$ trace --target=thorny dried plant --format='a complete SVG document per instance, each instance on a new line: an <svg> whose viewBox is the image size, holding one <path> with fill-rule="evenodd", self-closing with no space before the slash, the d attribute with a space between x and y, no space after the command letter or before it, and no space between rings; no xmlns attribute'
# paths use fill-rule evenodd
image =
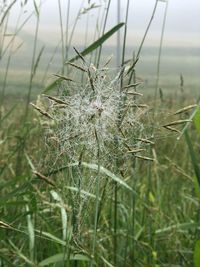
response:
<svg viewBox="0 0 200 267"><path fill-rule="evenodd" d="M138 99L143 95L135 91L135 86L129 86L121 88L121 80L122 70L116 74L116 70L113 71L107 68L97 69L91 63L86 69L84 62L84 69L88 70L83 73L87 77L80 82L72 82L71 85L63 86L59 96L52 96L44 95L39 97L35 107L43 116L43 124L48 125L46 132L47 139L47 143L56 142L57 146L57 153L61 155L67 153L73 161L77 161L82 150L86 151L94 158L99 148L102 154L110 153L109 148L116 144L117 139L118 146L127 151L127 147L130 150L137 146L135 139L136 135L141 133L144 127L140 117L147 112L148 108L146 105L141 105ZM77 65L73 70L80 75ZM99 145L97 149L97 140ZM72 81L78 80L73 78Z"/></svg>

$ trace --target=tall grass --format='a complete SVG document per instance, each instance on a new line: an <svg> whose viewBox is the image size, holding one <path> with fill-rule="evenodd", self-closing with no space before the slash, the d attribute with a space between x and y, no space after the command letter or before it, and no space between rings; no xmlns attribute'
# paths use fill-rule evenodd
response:
<svg viewBox="0 0 200 267"><path fill-rule="evenodd" d="M154 93L148 98L142 91L141 84L137 82L137 65L159 3L155 1L151 16L137 51L132 51L131 60L126 59L126 40L128 33L128 19L131 2L127 0L125 16L107 30L111 1L94 3L90 1L81 5L74 20L70 15L71 1L64 5L62 1L58 1L57 9L60 23L60 39L54 50L61 50L60 65L53 73L56 79L46 85L46 79L51 71L50 66L54 59L54 51L42 72L41 93L46 93L33 100L34 83L37 79L37 73L42 71L42 57L46 51L45 45L39 48L39 34L41 10L46 4L38 5L35 0L32 9L22 23L18 22L9 43L5 44L5 37L9 30L9 20L17 1L5 1L0 16L0 49L1 61L6 58L1 100L0 135L0 179L0 266L136 266L199 266L199 161L196 152L199 148L199 103L190 93L184 92L185 96L175 100L175 95L164 96L158 110ZM31 51L30 78L26 85L27 93L23 104L6 107L9 71L14 54L12 53L15 39L32 16L35 16L34 44ZM123 37L120 66L114 69L109 67L110 62L104 62L102 49L107 40L120 31ZM85 34L88 35L90 13L98 8L96 24L97 29L90 44L86 35L81 47L72 49L74 36L79 20L86 19ZM159 47L157 70L156 95L159 83L162 48L168 3L164 4L165 11ZM23 1L21 12L28 2ZM61 8L66 6L66 14ZM191 125L194 119L195 128Z"/></svg>

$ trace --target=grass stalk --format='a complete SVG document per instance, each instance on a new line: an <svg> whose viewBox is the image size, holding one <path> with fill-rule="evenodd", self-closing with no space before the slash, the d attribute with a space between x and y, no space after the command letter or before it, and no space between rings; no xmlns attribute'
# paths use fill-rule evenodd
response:
<svg viewBox="0 0 200 267"><path fill-rule="evenodd" d="M13 0L7 7L5 11L4 12L3 16L1 17L0 24L0 28L2 26L4 22L7 18L10 11L17 1L18 0ZM5 0L4 3L5 5Z"/></svg>
<svg viewBox="0 0 200 267"><path fill-rule="evenodd" d="M2 54L5 41L5 36L8 28L9 14L6 18L6 19L2 25L0 27L0 61L3 57Z"/></svg>
<svg viewBox="0 0 200 267"><path fill-rule="evenodd" d="M103 15L102 15L101 14L101 10L102 9L98 8L98 13L96 23L95 29L93 37L93 43L96 39L100 38L102 25L103 21ZM96 52L95 50L93 54L93 51L90 55L90 63L93 62L94 62L96 66L97 64L98 50L96 50ZM102 17L101 19L101 15Z"/></svg>
<svg viewBox="0 0 200 267"><path fill-rule="evenodd" d="M154 246L153 241L154 240L153 237L154 233L153 231L152 220L151 215L150 217L149 215L150 214L146 215L146 219L148 215L148 223L147 226L146 224L149 239L148 242L149 248L147 258L148 266L153 266L153 253L151 252L155 251L153 249ZM147 173L148 180L147 185L147 191L146 193L147 197L146 199L148 207L150 208L152 204L150 201L150 194L152 194L152 163L150 162L148 162ZM151 157L151 146L149 149L149 157ZM146 212L149 212L147 209Z"/></svg>
<svg viewBox="0 0 200 267"><path fill-rule="evenodd" d="M79 18L81 14L82 6L83 8L83 2L85 1L82 1L82 2L76 16L72 29L68 39L68 48L69 49L69 47L71 47L73 37L75 32L76 26L78 22ZM69 53L69 50L68 51L67 49L67 53Z"/></svg>
<svg viewBox="0 0 200 267"><path fill-rule="evenodd" d="M154 17L155 16L158 4L159 1L157 0L155 0L155 2L151 17L148 24L142 39L138 50L136 56L136 62L139 59L142 49L148 33L151 25L153 21ZM131 65L130 70L131 70L129 80L129 84L130 84L132 79L133 73L133 68ZM133 63L135 66L134 62Z"/></svg>
<svg viewBox="0 0 200 267"><path fill-rule="evenodd" d="M62 12L61 4L60 0L58 0L59 16L60 26L61 42L61 49L62 53L61 64L62 68L61 70L61 74L64 74L65 57L65 46L64 39L63 24L62 17L63 19Z"/></svg>
<svg viewBox="0 0 200 267"><path fill-rule="evenodd" d="M31 13L31 14L27 16L27 18L20 24L15 33L8 43L2 51L1 57L3 57L6 53L11 45L12 45L13 41L15 38L20 32L26 24L32 17L35 13L34 11L32 12Z"/></svg>
<svg viewBox="0 0 200 267"><path fill-rule="evenodd" d="M65 46L66 53L65 51L66 55L65 54L66 58L66 62L68 61L69 57L69 26L70 16L71 0L68 0L67 6L66 17L66 24L65 29L66 27L65 33L66 33L65 37L65 41L66 47Z"/></svg>
<svg viewBox="0 0 200 267"><path fill-rule="evenodd" d="M125 60L126 44L127 30L128 18L129 4L129 0L127 0L126 9L125 21L124 32L123 43L122 50L122 54L121 65L123 68ZM121 88L123 88L123 74L121 77Z"/></svg>
<svg viewBox="0 0 200 267"><path fill-rule="evenodd" d="M29 83L28 92L26 101L25 114L25 121L28 115L29 105L31 97L32 88L33 84L33 80L35 73L34 68L35 70L36 53L37 49L38 37L39 26L40 18L40 14L39 12L36 16L36 23L34 39L33 51L31 65L31 69Z"/></svg>
<svg viewBox="0 0 200 267"><path fill-rule="evenodd" d="M116 66L118 67L120 66L121 50L121 34L120 30L118 30L117 35L116 50ZM117 0L117 24L119 24L121 19L121 0Z"/></svg>
<svg viewBox="0 0 200 267"><path fill-rule="evenodd" d="M106 10L104 22L102 32L102 37L105 33L105 31L108 17L111 1L112 0L108 0L108 2ZM97 68L99 67L100 61L102 50L102 45L100 45L98 53L97 62Z"/></svg>
<svg viewBox="0 0 200 267"><path fill-rule="evenodd" d="M153 21L154 17L155 16L158 4L159 1L157 0L155 0L155 4L153 9L152 14L146 29L143 37L138 50L136 57L136 59L139 58L140 54L142 49L148 33L151 25Z"/></svg>
<svg viewBox="0 0 200 267"><path fill-rule="evenodd" d="M100 193L100 169L101 165L100 156L100 145L97 133L95 128L95 133L97 144L97 162L98 166L96 182L96 196L95 205L94 222L94 230L92 244L92 258L90 266L92 267L94 265L95 253L97 241L97 236L98 220L100 215L99 212L100 199L99 201Z"/></svg>
<svg viewBox="0 0 200 267"><path fill-rule="evenodd" d="M124 66L125 59L126 45L127 29L128 25L128 21L129 7L130 2L131 1L127 0L126 9L125 21L124 32L123 44L122 49L122 55L121 66Z"/></svg>
<svg viewBox="0 0 200 267"><path fill-rule="evenodd" d="M6 88L8 75L9 71L12 58L13 54L13 50L15 42L16 36L17 36L17 32L22 13L22 9L21 7L20 12L18 16L15 28L11 44L8 58L5 71L4 77L3 84L1 92L0 105L0 107L3 106L5 96L5 92ZM2 48L3 50L3 47Z"/></svg>
<svg viewBox="0 0 200 267"><path fill-rule="evenodd" d="M160 79L160 71L161 59L163 43L164 36L165 30L166 21L167 17L168 6L169 0L167 0L165 6L164 16L163 21L161 33L161 35L159 47L158 59L157 64L156 79L156 83L154 99L155 104L156 106L156 103L158 91ZM154 111L156 111L155 108Z"/></svg>
<svg viewBox="0 0 200 267"><path fill-rule="evenodd" d="M117 235L118 225L118 187L117 182L114 182L114 219L113 217L114 221L114 231L113 248L113 253L114 257L113 258L114 266L117 266L118 265L117 261L118 247L118 239Z"/></svg>

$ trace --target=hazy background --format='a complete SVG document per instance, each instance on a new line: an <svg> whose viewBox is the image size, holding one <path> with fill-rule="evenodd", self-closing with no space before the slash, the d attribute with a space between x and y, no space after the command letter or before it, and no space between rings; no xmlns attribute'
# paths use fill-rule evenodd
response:
<svg viewBox="0 0 200 267"><path fill-rule="evenodd" d="M169 0L168 12L165 33L165 40L164 44L168 46L194 46L199 47L200 43L200 19L199 15L200 9L200 0ZM127 44L130 45L138 45L144 33L145 28L150 18L156 0L135 0L130 2L128 25ZM41 2L40 31L40 36L44 41L48 41L51 43L57 43L60 36L59 15L58 0L47 0ZM94 1L90 1L90 4L94 3L101 7L91 10L89 14L89 20L87 14L80 16L75 32L74 44L78 44L85 36L84 28L88 22L89 32L89 37L93 36L95 30L96 19L106 6L107 1L96 0ZM158 6L154 20L152 24L146 44L149 45L157 45L159 40L163 17L165 2L159 1ZM70 2L70 15L69 30L72 28L77 15L80 9L88 8L89 5L87 0L74 0ZM108 28L114 26L117 22L117 0L111 1L111 6L107 26ZM19 10L18 11L17 4L9 24L14 27L17 19ZM122 0L121 3L121 21L124 21L125 17L126 0ZM68 1L62 0L62 14L64 18L67 11ZM25 29L28 31L32 31L34 27L34 16L27 25ZM27 10L33 10L33 1L28 1ZM18 6L19 8L20 1L18 1ZM114 44L114 40L112 40L112 44Z"/></svg>
<svg viewBox="0 0 200 267"><path fill-rule="evenodd" d="M180 85L180 74L183 74L185 87L189 90L199 90L200 78L199 74L200 64L200 2L199 0L169 0L166 24L164 36L161 63L160 79L161 87L168 90L173 90ZM63 24L63 32L68 32L68 41L73 30L74 23L77 22L71 44L81 49L96 40L100 34L99 29L103 20L103 15L108 1L102 0L85 1L77 0L68 1L61 0ZM44 75L45 67L48 63L56 46L59 47L48 71L46 84L52 78L52 74L59 70L62 62L61 57L61 47L59 44L61 39L58 0L47 0L45 1L36 1L40 11L39 39L37 47L38 51L44 46L44 51L40 63L40 68L38 72L38 79L34 82L40 90L41 88L41 81L44 81ZM29 73L33 48L33 43L36 25L36 17L34 9L34 1L29 0L23 13L18 21L20 10L20 0L19 0L12 11L9 18L9 30L11 34L14 31L17 23L22 23L33 10L31 18L19 34L16 43L16 47L20 44L22 45L20 49L12 58L11 67L9 72L10 86L10 91L15 91L13 84L18 85L20 89L25 85ZM156 13L143 47L140 59L137 65L137 75L149 83L146 83L152 88L155 84L160 38L166 2L159 1ZM155 0L135 0L130 2L127 32L126 59L131 58L134 51L137 52L139 46L149 21L155 4ZM112 64L115 65L116 53L116 34L104 44L103 51L104 59L108 58L108 56L113 55L113 59ZM112 0L106 28L108 30L117 24L117 0ZM127 2L122 0L120 11L120 21L125 21L125 9ZM0 70L3 75L5 69L6 58L0 62ZM84 9L88 9L91 4L95 4L97 7L84 14ZM68 7L70 7L70 11L68 27L66 27L66 18ZM81 13L77 21L77 16L81 9ZM123 36L123 28L120 35Z"/></svg>

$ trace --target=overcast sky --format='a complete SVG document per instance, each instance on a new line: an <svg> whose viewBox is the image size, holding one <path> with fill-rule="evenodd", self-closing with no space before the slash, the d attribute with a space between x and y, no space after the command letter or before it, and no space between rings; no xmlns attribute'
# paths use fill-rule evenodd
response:
<svg viewBox="0 0 200 267"><path fill-rule="evenodd" d="M164 45L177 46L193 46L200 47L200 0L169 0L165 33ZM102 7L91 10L88 14L90 15L81 15L76 26L73 41L75 44L82 43L86 33L86 25L88 20L88 44L94 38L94 34L96 30L97 17L101 18L102 14L107 2L106 0L83 0L70 0L70 16L69 31L72 30L77 14L80 8L88 8L89 4L95 3ZM133 44L138 45L141 40L151 15L156 0L130 0L127 38L127 42L129 45ZM51 43L56 43L60 38L59 15L58 0L45 0L41 8L40 38ZM159 41L166 2L159 1L155 17L146 40L146 44L151 45L156 45ZM117 0L112 0L111 3L108 19L107 28L108 29L116 25L117 21ZM127 1L125 0L121 0L121 21L124 21ZM65 20L67 10L68 0L61 0L62 8L62 13L64 20ZM31 31L34 27L35 20L33 18L27 25L26 30ZM33 1L29 0L28 11L33 8ZM17 12L16 8L15 15L10 23L14 25ZM110 43L114 44L117 39L113 37ZM65 25L65 21L62 23Z"/></svg>

